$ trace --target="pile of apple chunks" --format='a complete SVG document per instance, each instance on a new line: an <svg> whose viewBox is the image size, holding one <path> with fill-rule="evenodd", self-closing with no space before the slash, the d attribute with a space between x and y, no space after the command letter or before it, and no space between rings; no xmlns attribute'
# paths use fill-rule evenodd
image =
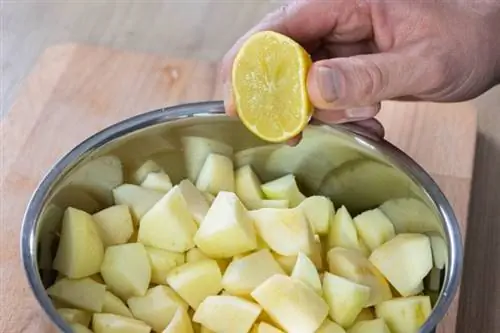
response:
<svg viewBox="0 0 500 333"><path fill-rule="evenodd" d="M133 173L134 184L121 184L113 190L114 205L92 215L71 207L64 212L59 245L52 266L60 275L47 290L59 313L71 326L74 332L115 333L145 333L149 332L176 333L279 333L408 333L417 332L431 312L431 298L423 294L425 277L433 291L439 291L441 273L446 261L446 249L442 238L421 233L408 233L400 213L412 208L412 199L396 199L352 218L345 206L336 208L328 198L321 196L306 197L301 192L292 173L262 185L249 164L234 170L232 158L211 152L204 161L194 183L187 179L174 186L167 173L152 160L148 160Z"/></svg>

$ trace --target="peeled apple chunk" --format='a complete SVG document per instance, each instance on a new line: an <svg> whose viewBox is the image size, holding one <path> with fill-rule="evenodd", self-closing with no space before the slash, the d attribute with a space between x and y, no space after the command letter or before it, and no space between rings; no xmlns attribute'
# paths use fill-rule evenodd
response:
<svg viewBox="0 0 500 333"><path fill-rule="evenodd" d="M102 312L120 315L126 317L133 317L128 307L124 304L122 300L108 291L106 291L104 302L102 309Z"/></svg>
<svg viewBox="0 0 500 333"><path fill-rule="evenodd" d="M189 211L188 206L179 187L175 186L150 209L143 217L140 221L138 241L146 245L175 252L184 252L193 247L194 247L193 237L197 230L197 225Z"/></svg>
<svg viewBox="0 0 500 333"><path fill-rule="evenodd" d="M315 333L346 333L346 331L340 326L336 323L332 321L327 318Z"/></svg>
<svg viewBox="0 0 500 333"><path fill-rule="evenodd" d="M310 256L315 250L315 242L314 235L308 222L302 210L298 209L284 209L265 208L251 211L250 214L254 221L258 233L261 237L269 246L272 250L281 255L286 256L296 256L300 251Z"/></svg>
<svg viewBox="0 0 500 333"><path fill-rule="evenodd" d="M222 275L216 260L201 260L199 261L187 263L174 269L168 274L167 279L168 284L193 308L196 309L203 300L209 296L216 295L222 290Z"/></svg>
<svg viewBox="0 0 500 333"><path fill-rule="evenodd" d="M372 210L366 211L356 216L353 220L357 230L358 234L363 242L367 245L368 248L372 251L391 239L395 237L395 230L393 225L384 213L379 209L377 208Z"/></svg>
<svg viewBox="0 0 500 333"><path fill-rule="evenodd" d="M94 220L104 245L105 247L112 245L123 244L127 242L133 234L134 228L133 220L128 206L124 205L115 205L100 211L92 216Z"/></svg>
<svg viewBox="0 0 500 333"><path fill-rule="evenodd" d="M146 293L151 277L151 267L148 255L144 246L139 243L131 243L112 246L107 248L101 268L101 274L106 284L113 293L123 299L127 299L133 296L142 296Z"/></svg>
<svg viewBox="0 0 500 333"><path fill-rule="evenodd" d="M163 168L158 165L155 161L151 160L147 160L139 166L133 173L132 175L132 179L136 184L140 184L144 182L148 175L154 173L159 173L157 174L164 173L164 172Z"/></svg>
<svg viewBox="0 0 500 333"><path fill-rule="evenodd" d="M253 331L250 332L254 333L284 333L283 331L271 325L264 322L259 322L255 327Z"/></svg>
<svg viewBox="0 0 500 333"><path fill-rule="evenodd" d="M345 206L341 206L337 211L330 225L328 237L328 245L330 248L339 247L344 247L342 248L357 250L366 255L368 255L369 251L359 237L351 215Z"/></svg>
<svg viewBox="0 0 500 333"><path fill-rule="evenodd" d="M92 331L85 326L81 324L77 323L73 323L71 324L70 325L71 329L73 333L93 333Z"/></svg>
<svg viewBox="0 0 500 333"><path fill-rule="evenodd" d="M447 246L444 240L441 236L434 234L430 234L429 237L431 242L431 246L433 257L434 266L438 269L444 269L447 263L448 257L448 251Z"/></svg>
<svg viewBox="0 0 500 333"><path fill-rule="evenodd" d="M232 160L227 156L216 154L210 154L205 161L196 181L196 187L201 191L207 192L216 195L222 191L234 192L234 173Z"/></svg>
<svg viewBox="0 0 500 333"><path fill-rule="evenodd" d="M287 276L281 275L274 275L259 286L250 295L255 299L277 324L284 328L286 332L293 333L315 332L321 325L328 314L328 306L322 298L309 287L302 282Z"/></svg>
<svg viewBox="0 0 500 333"><path fill-rule="evenodd" d="M306 217L312 227L314 234L324 235L328 234L330 221L332 220L335 214L334 204L327 198L322 196L311 196L302 201L299 207L303 210Z"/></svg>
<svg viewBox="0 0 500 333"><path fill-rule="evenodd" d="M67 277L75 279L85 277L99 272L104 254L104 247L100 237L99 232L91 215L83 211L74 208L68 207L64 214L62 223L61 236L55 258L53 262L53 268Z"/></svg>
<svg viewBox="0 0 500 333"><path fill-rule="evenodd" d="M343 248L333 248L328 252L327 257L330 272L334 274L370 288L370 298L365 306L368 307L392 298L392 293L388 283L384 277L371 262L357 251Z"/></svg>
<svg viewBox="0 0 500 333"><path fill-rule="evenodd" d="M245 165L236 170L235 175L235 188L236 194L240 199L243 203L247 209L252 210L256 209L261 208L261 202L264 198L260 187L261 185L260 180L252 169L250 165Z"/></svg>
<svg viewBox="0 0 500 333"><path fill-rule="evenodd" d="M233 296L209 296L200 304L193 317L193 321L198 323L217 333L245 333L249 332L262 310L260 306L254 303L239 297Z"/></svg>
<svg viewBox="0 0 500 333"><path fill-rule="evenodd" d="M295 177L292 173L272 181L266 183L261 186L262 191L267 199L271 199L288 200L291 208L298 206L301 202L305 200L306 198L300 191L296 182Z"/></svg>
<svg viewBox="0 0 500 333"><path fill-rule="evenodd" d="M402 233L416 233L437 232L442 229L438 220L427 205L425 205L422 201L412 198L400 198L386 201L379 207L384 213L390 219L394 226L397 234Z"/></svg>
<svg viewBox="0 0 500 333"><path fill-rule="evenodd" d="M208 211L210 206L209 202L205 196L204 193L197 189L193 183L186 179L181 181L178 185L192 215L194 219L197 223L199 225L205 217Z"/></svg>
<svg viewBox="0 0 500 333"><path fill-rule="evenodd" d="M252 220L246 209L235 194L231 192L220 192L217 196L201 224L194 238L195 244L207 255L212 258L227 258L256 249L257 245L256 234Z"/></svg>
<svg viewBox="0 0 500 333"><path fill-rule="evenodd" d="M178 266L185 263L185 255L182 253L178 253L156 248L150 247L145 247L147 253L150 260L151 270L151 282L157 284L166 284L166 278L169 271Z"/></svg>
<svg viewBox="0 0 500 333"><path fill-rule="evenodd" d="M121 316L113 314L101 313L97 313L93 315L92 328L94 333L151 333L151 327L139 320L134 319Z"/></svg>
<svg viewBox="0 0 500 333"><path fill-rule="evenodd" d="M138 222L150 208L164 196L163 192L147 189L137 185L127 184L123 184L113 189L113 195L115 204L120 205L125 205L129 206L131 212L135 222L137 224Z"/></svg>
<svg viewBox="0 0 500 333"><path fill-rule="evenodd" d="M59 314L66 322L71 323L80 324L86 327L89 325L91 319L91 315L89 312L82 310L78 309L66 308L60 308L56 310Z"/></svg>
<svg viewBox="0 0 500 333"><path fill-rule="evenodd" d="M62 278L47 289L48 295L57 300L80 309L92 312L101 312L105 298L106 286L96 282L90 278L74 279Z"/></svg>
<svg viewBox="0 0 500 333"><path fill-rule="evenodd" d="M412 296L414 297L400 298L396 298L379 304L375 306L376 317L384 319L391 333L416 333L425 322L429 316L432 310L430 297L426 296Z"/></svg>
<svg viewBox="0 0 500 333"><path fill-rule="evenodd" d="M373 319L375 320L362 321L357 323L352 327L349 329L348 333L391 333L384 320L382 319Z"/></svg>
<svg viewBox="0 0 500 333"><path fill-rule="evenodd" d="M351 326L361 311L367 304L370 297L370 288L353 282L341 277L325 272L323 279L323 291L324 297L329 307L329 313L331 318L337 323L346 328Z"/></svg>
<svg viewBox="0 0 500 333"><path fill-rule="evenodd" d="M190 317L187 312L185 308L178 308L174 316L168 325L162 333L192 333L194 332Z"/></svg>
<svg viewBox="0 0 500 333"><path fill-rule="evenodd" d="M301 281L307 285L320 295L322 295L322 287L319 275L317 270L313 262L304 253L300 252L298 255L296 263L291 275L292 278L296 279Z"/></svg>
<svg viewBox="0 0 500 333"><path fill-rule="evenodd" d="M172 187L173 186L169 176L165 173L159 173L153 172L148 174L147 174L146 178L142 181L141 185L142 187L158 191L165 192L165 193L169 191Z"/></svg>
<svg viewBox="0 0 500 333"><path fill-rule="evenodd" d="M427 236L420 234L399 234L394 238L373 251L369 259L372 264L379 270L402 296L412 296L427 275L433 267L433 261L430 241Z"/></svg>
<svg viewBox="0 0 500 333"><path fill-rule="evenodd" d="M147 325L151 326L154 331L160 332L166 328L169 323L174 317L178 309L181 308L187 311L188 306L172 289L166 286L159 285L148 290L145 296L129 298L127 302L130 309L135 318L144 321Z"/></svg>
<svg viewBox="0 0 500 333"><path fill-rule="evenodd" d="M222 279L222 287L232 295L241 296L247 296L258 286L270 277L276 274L286 275L286 274L267 248L243 257L239 259L235 259L230 263L225 272Z"/></svg>
<svg viewBox="0 0 500 333"><path fill-rule="evenodd" d="M287 274L290 275L292 272L296 264L297 260L297 256L283 256L273 252L273 256L275 259Z"/></svg>

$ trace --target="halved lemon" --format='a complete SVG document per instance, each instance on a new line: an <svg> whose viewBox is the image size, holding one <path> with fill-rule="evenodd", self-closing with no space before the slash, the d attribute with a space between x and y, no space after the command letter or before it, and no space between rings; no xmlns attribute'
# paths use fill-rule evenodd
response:
<svg viewBox="0 0 500 333"><path fill-rule="evenodd" d="M307 125L314 109L308 98L306 83L308 71L312 63L310 56L299 44L287 36L271 31L263 31L252 35L242 46L235 59L232 72L232 84L236 110L243 124L253 133L264 140L271 142L283 142L299 134Z"/></svg>

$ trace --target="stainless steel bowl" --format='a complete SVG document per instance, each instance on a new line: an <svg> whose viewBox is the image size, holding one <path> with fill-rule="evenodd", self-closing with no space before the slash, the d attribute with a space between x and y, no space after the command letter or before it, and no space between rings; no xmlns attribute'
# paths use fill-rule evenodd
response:
<svg viewBox="0 0 500 333"><path fill-rule="evenodd" d="M21 237L21 250L24 267L30 286L42 308L56 326L64 332L71 332L69 327L58 314L45 290L55 279L56 273L50 267L55 253L62 212L67 206L74 206L92 213L111 204L111 188L127 180L129 170L145 160L151 158L163 165L173 180L177 181L186 176L181 139L185 136L201 136L219 140L231 145L236 153L238 163L250 162L263 181L294 171L303 190L308 194L320 192L329 195L337 206L344 204L353 212L374 207L392 198L411 197L421 202L428 211L427 231L441 234L447 245L448 257L440 293L431 316L421 328L421 332L431 332L442 319L457 291L462 267L462 244L457 220L449 203L437 185L426 172L409 157L387 142L346 126L311 125L306 129L303 140L298 147L292 148L283 145L267 144L249 133L238 121L224 116L222 102L204 102L171 107L146 113L115 124L89 138L77 146L53 166L35 191L25 213ZM363 163L369 167L352 182L350 172L355 163ZM94 163L109 154L116 156L122 161L123 170L112 163Z"/></svg>

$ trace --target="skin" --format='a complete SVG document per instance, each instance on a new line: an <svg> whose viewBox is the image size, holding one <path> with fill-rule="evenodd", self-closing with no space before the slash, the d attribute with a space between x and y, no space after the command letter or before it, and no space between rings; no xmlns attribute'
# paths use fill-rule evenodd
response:
<svg viewBox="0 0 500 333"><path fill-rule="evenodd" d="M475 98L500 81L500 1L453 0L443 1L403 0L399 1L381 0L300 0L291 2L267 16L235 43L223 59L221 72L225 90L225 111L232 116L236 116L231 89L231 68L236 54L245 40L255 32L269 30L287 35L302 45L312 56L314 63L308 74L308 92L315 109L314 118L329 123L356 122L356 126L361 126L383 137L383 128L374 118L380 109L380 101L387 100L458 102ZM296 138L289 143L295 144L301 138Z"/></svg>

